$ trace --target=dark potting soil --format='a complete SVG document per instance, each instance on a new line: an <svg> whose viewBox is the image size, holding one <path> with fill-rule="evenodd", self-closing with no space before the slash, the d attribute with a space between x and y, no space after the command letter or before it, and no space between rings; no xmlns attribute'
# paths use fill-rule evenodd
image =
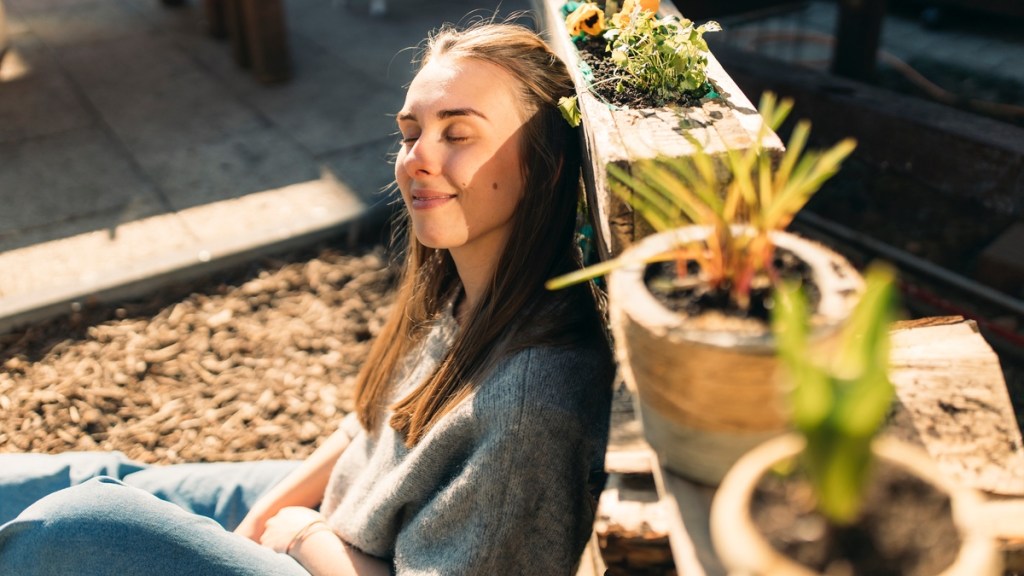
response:
<svg viewBox="0 0 1024 576"><path fill-rule="evenodd" d="M693 317L712 310L730 317L759 320L768 324L773 303L773 284L766 281L751 288L749 309L742 309L730 297L731 283L726 283L714 289L699 281L699 268L695 262L691 261L687 264L686 277L680 277L675 262L652 263L645 268L644 280L647 287L658 301L668 309L680 314ZM811 310L815 310L820 299L820 293L809 266L789 251L778 249L773 258L773 266L780 281L798 282L803 288Z"/></svg>
<svg viewBox="0 0 1024 576"><path fill-rule="evenodd" d="M615 87L620 83L617 79L621 72L610 58L607 49L607 43L602 37L586 37L575 42L580 58L592 70L591 91L608 103L631 108L655 108L671 104L684 107L699 106L701 98L707 94L707 90L680 92L675 99L663 102L647 94L628 84L624 84L620 90Z"/></svg>
<svg viewBox="0 0 1024 576"><path fill-rule="evenodd" d="M797 474L787 476L771 473L762 478L754 493L751 509L752 519L774 548L796 561L826 575L863 576L929 576L940 573L955 560L961 541L952 517L950 500L947 496L919 478L894 465L877 461L861 516L852 526L832 528L813 508L814 502L810 486L805 478Z"/></svg>

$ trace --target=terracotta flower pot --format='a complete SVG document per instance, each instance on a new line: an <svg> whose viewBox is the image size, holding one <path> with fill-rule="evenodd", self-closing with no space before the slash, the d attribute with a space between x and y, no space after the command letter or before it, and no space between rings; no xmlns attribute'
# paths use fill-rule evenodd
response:
<svg viewBox="0 0 1024 576"><path fill-rule="evenodd" d="M647 440L658 454L662 464L684 477L712 485L717 484L732 464L747 450L787 429L781 390L776 378L778 363L770 327L756 320L738 320L725 323L708 321L704 316L691 317L672 312L657 301L644 284L645 258L667 251L679 243L690 243L707 237L708 227L685 227L647 237L624 252L622 258L635 261L612 272L609 277L610 317L619 361L625 381L639 396L640 413ZM785 232L771 235L777 248L789 251L809 265L822 296L811 325L816 346L827 346L852 310L864 286L860 275L845 259L825 247Z"/></svg>
<svg viewBox="0 0 1024 576"><path fill-rule="evenodd" d="M755 486L773 465L795 456L804 448L803 437L789 433L764 443L742 457L722 481L711 507L710 528L713 544L723 564L730 574L786 576L816 576L817 573L787 557L772 547L757 528L749 513ZM960 533L961 546L953 563L940 576L993 576L1002 573L1002 558L991 532L978 521L984 514L984 503L976 491L955 486L943 478L926 453L913 446L893 439L881 438L874 441L873 450L877 458L904 469L950 497L953 519Z"/></svg>

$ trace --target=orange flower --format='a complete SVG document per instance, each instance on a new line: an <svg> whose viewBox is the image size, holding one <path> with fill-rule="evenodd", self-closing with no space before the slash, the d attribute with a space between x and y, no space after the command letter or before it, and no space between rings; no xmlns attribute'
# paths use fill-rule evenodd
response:
<svg viewBox="0 0 1024 576"><path fill-rule="evenodd" d="M571 36L576 36L583 33L593 36L600 34L605 28L604 12L594 3L587 2L579 5L576 10L569 14L566 18L566 26Z"/></svg>
<svg viewBox="0 0 1024 576"><path fill-rule="evenodd" d="M613 24L617 27L623 27L629 25L631 14L638 5L642 12L646 12L650 15L654 15L660 7L660 0L624 0L621 10L611 17Z"/></svg>

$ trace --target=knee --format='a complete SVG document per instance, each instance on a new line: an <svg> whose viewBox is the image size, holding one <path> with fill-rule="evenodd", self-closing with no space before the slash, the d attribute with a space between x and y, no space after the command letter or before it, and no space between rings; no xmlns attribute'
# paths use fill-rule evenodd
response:
<svg viewBox="0 0 1024 576"><path fill-rule="evenodd" d="M94 573L99 574L131 573L131 564L168 542L173 542L177 529L172 505L140 490L127 486L112 478L100 477L54 493L33 504L14 520L0 527L0 574Z"/></svg>
<svg viewBox="0 0 1024 576"><path fill-rule="evenodd" d="M198 527L220 527L212 520L189 514L177 506L158 497L109 477L99 477L54 493L29 506L16 520L42 521L45 529L53 533L74 534L84 539L105 540L115 544L135 535L172 532L186 524Z"/></svg>
<svg viewBox="0 0 1024 576"><path fill-rule="evenodd" d="M105 477L97 477L80 484L57 491L39 500L24 510L17 520L36 521L43 521L46 526L65 526L81 522L92 523L109 521L115 516L130 518L136 516L137 509L148 495L126 486L116 479Z"/></svg>
<svg viewBox="0 0 1024 576"><path fill-rule="evenodd" d="M134 491L109 478L96 478L79 485L55 492L30 505L16 518L0 527L0 573L23 574L69 573L86 566L80 562L90 557L90 551L95 545L123 541L127 527L116 518L127 519L138 513Z"/></svg>

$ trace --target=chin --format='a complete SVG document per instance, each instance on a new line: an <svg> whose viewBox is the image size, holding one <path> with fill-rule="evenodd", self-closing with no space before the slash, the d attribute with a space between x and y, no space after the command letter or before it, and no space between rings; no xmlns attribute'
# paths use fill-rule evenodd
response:
<svg viewBox="0 0 1024 576"><path fill-rule="evenodd" d="M449 249L457 246L460 244L449 238L446 238L442 235L423 234L417 233L416 237L419 243L426 247L434 249Z"/></svg>
<svg viewBox="0 0 1024 576"><path fill-rule="evenodd" d="M465 240L462 238L455 237L451 234L451 230L446 227L430 227L426 229L418 229L414 227L414 233L419 243L429 248L438 249L446 249L455 248L463 244Z"/></svg>

